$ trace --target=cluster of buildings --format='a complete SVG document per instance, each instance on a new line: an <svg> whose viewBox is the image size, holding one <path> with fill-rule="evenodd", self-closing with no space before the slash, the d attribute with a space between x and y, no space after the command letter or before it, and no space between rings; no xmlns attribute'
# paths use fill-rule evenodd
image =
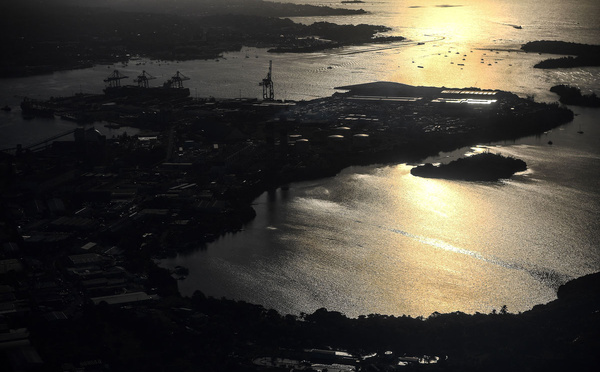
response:
<svg viewBox="0 0 600 372"><path fill-rule="evenodd" d="M295 352L295 356L285 357L262 357L254 359L252 362L262 370L267 371L279 370L294 371L329 372L351 372L362 371L366 372L397 371L409 370L416 365L433 365L439 362L440 358L436 356L416 356L398 355L391 351L386 351L382 353L373 353L362 356L357 356L344 351L328 349L309 349L299 352Z"/></svg>

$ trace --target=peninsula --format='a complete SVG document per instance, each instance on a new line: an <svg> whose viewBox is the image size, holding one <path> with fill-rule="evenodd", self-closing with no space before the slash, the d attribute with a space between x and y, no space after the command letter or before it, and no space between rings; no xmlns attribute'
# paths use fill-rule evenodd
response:
<svg viewBox="0 0 600 372"><path fill-rule="evenodd" d="M299 102L260 101L253 99L220 100L191 98L186 88L125 87L109 89L103 94L79 94L69 97L54 97L45 101L25 99L21 109L23 115L63 118L81 123L139 128L149 135L128 136L106 139L91 128L74 131L75 141L58 141L54 138L29 146L20 146L6 151L7 169L18 169L4 177L6 187L38 184L34 193L69 199L69 216L91 202L107 228L96 237L116 245L122 239L128 239L137 221L105 214L104 204L123 196L122 190L129 190L126 197L140 210L177 210L176 214L164 213L150 219L168 227L170 239L158 239L144 251L150 258L169 255L207 243L228 232L235 232L255 216L250 202L264 191L295 181L330 176L351 165L393 162L416 162L425 157L467 146L540 133L573 120L573 112L556 104L544 104L521 98L509 92L471 88L459 89L411 86L397 83L377 82L343 87L331 97ZM77 187L77 193L63 191L73 188L65 185L54 191L53 183L39 182L47 177L54 178L66 171L69 176L60 182L78 183L91 169L96 175ZM111 81L119 75L116 70L105 81ZM177 74L170 80L181 82L181 75ZM102 177L101 174L119 174L119 177ZM183 225L175 223L182 218L187 222ZM148 229L148 222L137 227ZM26 191L13 190L15 196Z"/></svg>
<svg viewBox="0 0 600 372"><path fill-rule="evenodd" d="M521 46L521 49L528 52L555 54L565 55L565 57L544 60L534 65L534 68L543 68L547 69L554 68L566 68L592 66L600 66L600 45L593 45L560 41L551 41L544 40L529 42Z"/></svg>
<svg viewBox="0 0 600 372"><path fill-rule="evenodd" d="M571 105L593 107L600 107L600 98L594 93L582 95L579 88L560 84L562 85L556 85L550 88L550 91L555 93L559 95L559 101L564 104Z"/></svg>
<svg viewBox="0 0 600 372"><path fill-rule="evenodd" d="M261 306L237 301L209 298L197 291L191 298L179 295L176 281L188 272L183 266L171 271L157 266L156 259L203 247L223 234L238 231L256 215L251 203L259 194L293 181L331 175L352 164L417 161L429 155L469 145L539 133L570 121L574 113L555 104L542 104L503 91L462 88L419 87L383 82L341 87L332 97L300 102L244 99L224 100L192 98L182 85L182 74L175 74L169 89L145 87L107 89L103 92L24 102L25 114L80 119L88 125L63 134L71 141L55 136L39 143L0 151L0 216L1 270L0 367L4 370L100 370L257 371L332 368L343 364L348 371L390 370L400 365L421 369L471 371L508 369L513 364L541 368L561 366L585 369L596 362L589 357L598 346L597 276L580 279L559 289L557 301L522 314L511 314L501 304L490 314L438 314L417 318L372 314L351 320L339 312L320 309L305 315L281 314ZM143 129L141 134L107 138L90 126L108 123Z"/></svg>
<svg viewBox="0 0 600 372"><path fill-rule="evenodd" d="M495 181L510 178L514 173L527 170L527 166L524 161L510 157L505 157L501 155L485 152L468 157L459 159L446 164L435 166L429 163L411 169L411 174L416 176L428 178L439 178L455 180L480 181Z"/></svg>

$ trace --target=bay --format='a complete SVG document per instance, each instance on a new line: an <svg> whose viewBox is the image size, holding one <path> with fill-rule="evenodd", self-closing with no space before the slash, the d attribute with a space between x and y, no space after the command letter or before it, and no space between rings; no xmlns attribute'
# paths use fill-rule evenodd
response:
<svg viewBox="0 0 600 372"><path fill-rule="evenodd" d="M506 304L510 312L524 311L555 298L558 286L571 279L597 271L600 267L599 179L600 155L591 145L600 138L597 124L581 136L577 121L542 136L525 138L514 143L497 143L484 146L491 151L520 158L528 162L529 170L503 182L466 182L423 179L410 175L410 164L349 167L334 178L298 183L264 194L255 201L257 216L242 232L226 236L202 250L162 262L167 267L182 265L190 268L190 275L178 285L186 296L199 289L208 295L246 300L287 313L310 313L321 307L342 312L349 316L374 313L401 315L426 316L434 312L489 312ZM445 162L483 148L463 149L427 160ZM580 113L579 119L589 120L588 113Z"/></svg>
<svg viewBox="0 0 600 372"><path fill-rule="evenodd" d="M293 184L287 188L267 192L254 202L258 217L240 233L225 236L201 251L161 262L167 267L181 265L191 268L189 277L179 284L181 292L190 296L197 289L207 294L255 302L284 313L310 313L322 306L354 317L371 313L423 316L436 312L488 312L506 305L511 312L524 311L555 298L557 288L567 280L600 270L600 244L598 233L600 165L598 110L574 108L578 115L572 123L543 134L509 143L482 144L491 151L520 158L529 163L529 171L501 183L475 183L420 179L410 175L410 164L351 167L330 179ZM538 2L499 1L493 13L479 4L492 2L460 2L465 6L441 7L439 2L419 2L421 8L411 8L411 2L385 2L361 4L378 9L365 17L341 17L337 19L293 19L308 23L321 20L355 24L359 22L392 25L396 34L409 36L409 42L385 46L351 47L325 53L297 56L282 65L292 67L283 72L277 69L285 55L274 58L275 77L283 75L288 91L302 96L302 86L293 84L293 75L306 76L305 88L317 83L321 89L343 84L377 80L396 81L416 85L502 89L551 103L557 97L547 92L551 86L562 82L580 87L584 92L599 91L600 69L538 70L532 66L547 56L519 52L520 44L542 38L592 43L599 30L587 14L593 4L587 3L576 12L557 1L543 6ZM423 161L445 162L479 149L466 148ZM410 13L416 9L422 11L421 17ZM325 6L337 4L317 1Z"/></svg>
<svg viewBox="0 0 600 372"><path fill-rule="evenodd" d="M336 177L290 185L288 189L265 193L254 202L258 217L237 234L225 236L205 249L160 262L166 267L187 266L191 274L178 284L186 296L198 289L212 296L247 300L286 313L311 312L323 306L353 316L375 312L384 314L426 316L435 311L489 312L506 304L510 312L523 311L556 298L556 288L567 280L600 270L599 243L600 138L597 109L572 108L577 112L574 122L543 134L509 143L481 144L492 151L525 159L530 169L508 181L490 184L418 179L410 175L410 164L394 164L347 168ZM227 53L217 60L174 62L139 59L126 65L101 65L91 68L17 79L0 79L0 104L14 106L13 112L0 114L0 148L29 144L77 126L61 119L24 121L16 108L23 96L40 99L77 93L100 93L105 79L115 68L132 77L146 70L161 81L180 71L192 79L185 82L195 97L261 97L259 83L272 59L276 99L305 100L332 95L338 86L378 81L392 81L415 85L501 89L549 103L558 99L548 88L561 83L578 86L585 93L600 92L600 68L537 70L532 65L550 56L519 52L521 43L542 39L595 43L600 39L600 27L595 18L600 6L594 1L568 2L564 1L466 0L458 2L381 0L360 5L371 13L361 16L325 18L293 18L306 23L323 20L340 23L369 23L390 25L392 34L407 36L407 42L346 47L310 54L272 54L263 49L245 47L239 52ZM446 162L482 147L461 149L423 161ZM333 1L305 0L318 5L342 6Z"/></svg>

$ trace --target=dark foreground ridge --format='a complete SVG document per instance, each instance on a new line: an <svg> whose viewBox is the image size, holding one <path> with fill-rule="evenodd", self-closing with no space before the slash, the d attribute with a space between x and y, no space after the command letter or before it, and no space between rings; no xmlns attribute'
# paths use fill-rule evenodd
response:
<svg viewBox="0 0 600 372"><path fill-rule="evenodd" d="M72 141L61 141L60 134L45 141L0 152L0 310L0 365L3 370L76 371L246 371L291 369L322 370L334 363L347 365L350 370L374 371L397 368L399 361L417 369L460 371L572 368L583 370L597 362L598 307L597 276L561 288L558 301L515 316L502 308L499 314L434 314L426 319L369 314L352 320L337 312L320 309L309 315L283 315L259 305L209 298L198 292L191 298L180 297L175 277L184 277L189 270L181 266L172 272L157 266L156 259L196 249L224 234L240 230L255 214L251 204L258 195L293 181L334 175L348 165L416 161L441 151L539 133L571 121L574 113L556 104L542 104L502 91L421 87L382 82L339 88L347 92L307 102L194 99L182 85L185 75L177 73L166 87L108 88L104 94L80 94L41 101L25 100L20 112L25 116L59 117L88 125L65 133ZM103 136L90 125L138 127L140 135ZM350 356L324 349L346 350Z"/></svg>
<svg viewBox="0 0 600 372"><path fill-rule="evenodd" d="M527 164L522 160L491 153L482 153L468 157L458 159L447 164L443 164L436 166L430 163L424 164L411 169L411 174L416 176L430 178L439 178L457 180L480 181L495 181L510 178L514 173L527 170Z"/></svg>
<svg viewBox="0 0 600 372"><path fill-rule="evenodd" d="M11 316L3 318L5 328L17 328L8 334L13 340L17 337L27 346L20 349L13 347L2 348L0 360L4 372L12 369L16 361L32 370L53 371L159 371L167 370L188 371L316 371L343 367L345 371L417 370L422 371L594 371L600 361L598 354L600 325L599 274L594 274L570 282L559 288L557 300L520 314L510 314L505 307L490 314L435 313L426 318L399 317L374 314L351 319L338 312L320 309L311 314L296 315L282 315L258 305L221 299L208 298L198 291L189 299L174 295L158 300L150 300L126 305L105 301L84 303L73 316L62 311L46 312L34 311L17 319Z"/></svg>

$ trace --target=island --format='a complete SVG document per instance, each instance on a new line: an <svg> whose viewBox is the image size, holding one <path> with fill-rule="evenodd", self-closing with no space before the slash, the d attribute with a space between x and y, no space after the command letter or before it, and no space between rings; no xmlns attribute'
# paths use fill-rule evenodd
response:
<svg viewBox="0 0 600 372"><path fill-rule="evenodd" d="M559 101L564 104L571 105L593 107L600 107L600 98L594 93L586 95L582 95L580 89L576 87L560 84L562 85L556 85L550 88L550 91L555 93L560 96Z"/></svg>
<svg viewBox="0 0 600 372"><path fill-rule="evenodd" d="M551 41L543 40L530 42L522 45L521 49L527 52L531 52L566 55L565 57L544 60L534 65L534 68L566 68L592 66L600 66L600 45L593 45L560 41Z"/></svg>
<svg viewBox="0 0 600 372"><path fill-rule="evenodd" d="M475 155L458 159L447 164L442 164L438 166L428 163L415 167L411 169L411 174L415 176L430 178L438 178L454 180L481 181L496 181L500 179L509 179L515 172L525 171L527 167L526 163L522 160L491 153L485 152Z"/></svg>

